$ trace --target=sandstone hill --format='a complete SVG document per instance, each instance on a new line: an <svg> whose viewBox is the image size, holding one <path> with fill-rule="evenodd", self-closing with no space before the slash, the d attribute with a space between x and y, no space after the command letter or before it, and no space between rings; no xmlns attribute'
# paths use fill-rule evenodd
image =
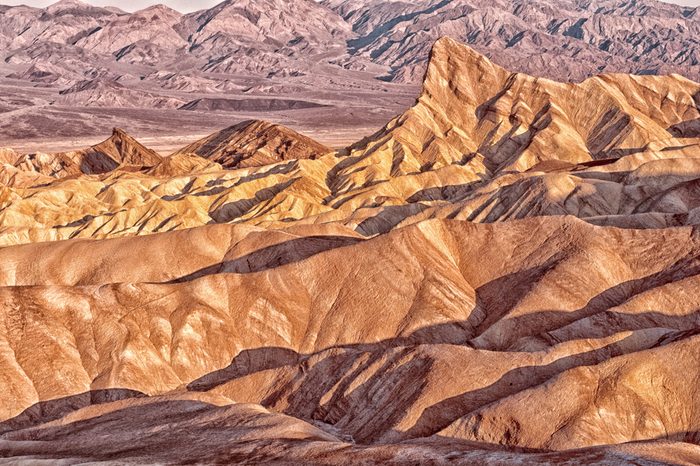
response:
<svg viewBox="0 0 700 466"><path fill-rule="evenodd" d="M699 372L700 244L700 138L690 130L700 117L700 84L678 76L601 75L573 85L511 72L450 38L434 44L422 91L415 105L375 134L335 153L290 130L263 122L244 122L161 158L119 131L106 142L69 159L80 167L89 152L113 161L85 170L52 168L27 164L27 157L3 151L3 174L0 201L0 462L184 463L203 462L349 464L697 464L700 460Z"/></svg>
<svg viewBox="0 0 700 466"><path fill-rule="evenodd" d="M171 172L180 174L166 179L149 170L159 164L159 158L131 139L126 148L139 156L119 155L114 144L88 173L111 172L104 176L78 180L61 176L81 173L78 161L101 150L79 151L61 162L66 155L48 156L27 168L57 178L48 189L10 189L1 208L0 244L153 232L217 223L242 222L273 228L292 223L339 222L369 236L429 218L453 218L486 222L543 215L573 215L595 224L629 227L661 227L696 223L698 202L694 187L700 138L676 132L679 126L694 124L700 116L697 103L700 85L681 77L602 75L577 84L565 84L507 71L449 38L436 42L422 92L415 106L395 119L376 134L336 154L292 130L263 122L244 122L210 136L178 151L180 156L190 153L190 162L205 168L195 154L216 164L241 170L207 170L194 176L182 169ZM113 170L122 163L134 166L146 175ZM35 209L42 209L41 220L30 214Z"/></svg>
<svg viewBox="0 0 700 466"><path fill-rule="evenodd" d="M211 135L182 149L177 153L193 153L219 164L226 168L248 168L269 165L284 161L304 159L314 159L334 151L319 143L288 128L263 121L256 121L250 120L233 126Z"/></svg>
<svg viewBox="0 0 700 466"><path fill-rule="evenodd" d="M147 148L120 129L115 128L111 137L99 144L83 150L64 153L48 154L40 153L24 155L17 160L14 165L21 170L40 173L44 175L60 178L81 174L100 174L109 172L121 166L135 166L139 168L147 168L152 167L160 163L162 159L157 153Z"/></svg>

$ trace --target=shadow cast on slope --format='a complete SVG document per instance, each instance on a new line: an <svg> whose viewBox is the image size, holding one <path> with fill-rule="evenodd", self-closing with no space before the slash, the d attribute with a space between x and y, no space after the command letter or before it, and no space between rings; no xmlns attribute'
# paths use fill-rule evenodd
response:
<svg viewBox="0 0 700 466"><path fill-rule="evenodd" d="M366 237L370 237L387 233L406 219L412 216L417 215L430 207L419 203L413 204L398 205L392 206L392 205L381 208L380 212L373 216L365 219L356 226L355 231Z"/></svg>
<svg viewBox="0 0 700 466"><path fill-rule="evenodd" d="M262 189L257 192L254 197L246 199L241 199L227 203L215 209L209 213L212 220L210 223L229 223L247 214L260 204L272 200L280 193L295 183L300 178L293 178L273 186ZM264 214L264 211L259 214Z"/></svg>
<svg viewBox="0 0 700 466"><path fill-rule="evenodd" d="M440 9L449 4L453 0L442 0L442 1L425 9L400 15L384 23L380 26L374 29L367 35L357 39L349 40L347 45L353 53L358 51L358 50L371 44L376 40L402 22L408 22L421 15L428 15ZM371 53L374 60L381 54L375 51Z"/></svg>
<svg viewBox="0 0 700 466"><path fill-rule="evenodd" d="M245 425L250 419L250 413L239 413L234 406L220 406L196 399L151 399L147 396L145 402L132 406L125 404L102 412L98 411L88 412L86 417L52 425L38 425L33 429L8 432L1 436L0 458L65 459L70 463L99 462L138 464L148 463L167 464L236 464L250 460L250 452L243 450L234 456L230 451L230 442L238 439L241 446L247 444L239 438L251 431L255 425ZM262 424L261 429L265 430L268 426Z"/></svg>
<svg viewBox="0 0 700 466"><path fill-rule="evenodd" d="M488 404L541 384L563 372L577 367L597 365L613 358L661 346L694 336L699 332L676 332L655 340L639 341L632 335L597 348L557 358L546 364L529 364L509 370L488 386L452 396L426 408L411 428L404 432L395 430L395 426L423 394L435 361L431 353L422 349L432 345L460 344L453 338L434 338L450 327L454 331L461 324L453 323L420 330L409 337L392 339L373 344L361 344L333 347L311 354L302 354L288 348L258 348L241 352L227 368L209 374L188 384L188 390L206 392L236 380L261 372L278 369L283 370L272 379L276 381L266 388L260 387L262 399L255 401L270 409L302 419L322 422L334 426L361 444L369 444L389 438L401 440L424 437L436 434L457 420ZM424 334L430 334L433 339L424 339ZM459 377L459 367L454 376Z"/></svg>
<svg viewBox="0 0 700 466"><path fill-rule="evenodd" d="M356 237L331 235L327 236L309 236L297 238L260 249L240 257L209 266L167 283L184 283L209 275L223 273L231 273L244 274L261 272L285 265L302 261L320 253L342 247L354 245L365 240Z"/></svg>
<svg viewBox="0 0 700 466"><path fill-rule="evenodd" d="M0 435L10 431L21 430L59 419L75 411L91 406L129 399L147 397L144 393L135 390L123 389L106 389L102 390L94 390L79 394L37 403L28 408L13 418L0 423Z"/></svg>
<svg viewBox="0 0 700 466"><path fill-rule="evenodd" d="M543 265L495 279L476 289L478 304L467 319L426 326L407 335L376 342L332 346L311 354L302 354L291 348L255 348L239 353L228 367L201 377L187 385L190 391L208 391L234 380L266 370L288 367L295 373L288 382L275 387L262 401L263 406L274 408L288 401L288 407L281 410L299 418L317 420L351 430L359 442L372 443L391 431L406 409L422 395L428 375L436 361L430 354L417 353L422 347L432 345L459 345L474 347L473 339L504 319L510 319L516 335L503 346L489 349L511 350L511 344L524 337L537 337L582 319L605 312L644 292L700 273L700 257L690 255L653 274L613 286L591 298L585 307L572 311L541 311L525 316L508 317L509 312L528 293L536 279L558 263L560 256L556 254L542 260ZM597 364L611 358L667 344L697 334L697 315L667 316L660 313L641 312L634 321L647 321L653 324L663 316L666 333L656 341L636 342L631 336L597 349L565 356L545 365L528 365L508 371L487 387L453 396L426 408L412 428L395 434L406 438L430 435L483 405L543 382L563 371L574 367ZM103 396L77 395L73 402L47 402L38 404L13 420L0 424L0 433L60 417L74 406L82 407L115 400L111 396L130 398L144 395L138 392L106 391ZM628 325L622 320L617 331L638 330ZM269 257L279 261L280 255L273 250ZM365 379L372 367L380 363L380 367ZM321 360L312 365L314 357ZM381 361L389 351L391 356ZM326 397L335 386L335 392ZM480 308L481 315L474 314ZM588 338L585 334L576 337Z"/></svg>
<svg viewBox="0 0 700 466"><path fill-rule="evenodd" d="M610 324L616 322L615 316L622 317L622 313L613 313L610 309L621 305L637 296L649 291L683 279L700 275L700 256L693 250L687 255L658 272L640 278L627 281L608 288L589 299L585 306L578 309L567 311L554 310L550 311L541 311L520 316L508 316L536 285L539 279L543 277L561 261L566 259L566 251L562 251L542 261L540 266L511 273L487 283L476 289L476 305L466 321L467 327L473 329L468 341L475 347L495 351L505 351L512 350L512 345L523 338L539 339L549 345L568 340L557 335L557 331L584 319L588 319L598 315L607 315ZM644 312L626 319L629 329L623 326L617 327L620 331L645 328L631 328L632 322L660 322L665 319L673 321L675 317L685 322L698 322L695 314L679 316L650 312ZM507 338L501 338L497 343L485 341L480 337L506 317L509 321ZM678 321L671 324L670 329L681 330L689 330L688 324L683 325ZM613 333L598 332L589 334L589 338L609 336ZM504 295L503 290L510 291Z"/></svg>
<svg viewBox="0 0 700 466"><path fill-rule="evenodd" d="M399 439L416 438L435 434L456 420L485 405L544 382L562 372L576 367L596 365L612 358L670 344L700 334L700 312L674 316L656 312L640 312L632 316L609 310L647 291L700 273L700 257L691 256L679 260L659 272L613 286L592 297L584 307L570 311L539 311L527 315L509 317L510 312L542 276L566 256L561 252L543 260L542 266L513 273L491 281L476 289L476 305L467 319L426 326L404 337L397 337L373 343L357 343L331 346L309 354L302 354L290 348L256 348L241 352L228 367L189 383L188 390L209 391L235 380L260 372L285 368L286 374L260 402L265 406L304 419L310 419L334 425L352 435L356 442L373 443L394 430L394 425L420 396L435 361L431 357L418 351L422 347L432 345L459 345L504 353L544 351L572 339L553 332L581 320L597 316L607 325L583 325L575 340L601 339L625 332L633 333L598 348L564 356L545 364L519 367L505 373L489 386L450 397L425 409L416 423L406 432L393 432ZM508 329L514 332L502 341L489 342L479 337L501 321L508 321ZM640 336L635 332L643 330L657 330ZM526 343L534 345L535 349L527 349Z"/></svg>

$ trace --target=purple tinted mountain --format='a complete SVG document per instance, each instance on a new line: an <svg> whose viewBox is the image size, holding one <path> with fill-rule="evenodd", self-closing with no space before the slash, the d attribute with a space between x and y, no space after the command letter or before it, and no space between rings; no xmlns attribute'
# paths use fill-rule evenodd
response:
<svg viewBox="0 0 700 466"><path fill-rule="evenodd" d="M175 11L162 5L157 5L131 14L121 15L98 30L92 32L75 42L76 46L102 54L106 54L114 56L116 60L131 63L137 63L157 65L167 59L175 59L174 53L185 49L188 44L173 28L181 21L182 15Z"/></svg>
<svg viewBox="0 0 700 466"><path fill-rule="evenodd" d="M45 9L22 6L0 7L0 137L7 146L30 140L86 137L85 143L60 145L69 149L94 142L106 124L147 136L200 136L238 120L265 119L323 136L335 134L323 142L338 148L364 137L410 106L426 68L430 47L440 36L449 36L468 44L503 68L560 81L579 81L598 73L679 74L694 80L700 79L700 16L695 9L649 0L622 1L604 0L496 0L489 2L470 0L418 0L413 2L366 0L228 0L215 7L184 15L160 4L131 14L116 8L95 7L75 0L65 0Z"/></svg>
<svg viewBox="0 0 700 466"><path fill-rule="evenodd" d="M184 102L172 97L161 96L141 90L131 89L117 81L97 78L80 81L71 86L59 92L57 102L64 105L112 107L157 108L179 108Z"/></svg>
<svg viewBox="0 0 700 466"><path fill-rule="evenodd" d="M212 8L184 15L160 4L131 14L110 8L99 8L74 0L64 0L43 10L21 6L0 8L0 40L2 60L16 68L11 75L63 86L60 77L76 80L99 77L124 80L129 88L141 84L139 79L159 70L182 72L195 79L202 73L220 84L225 75L250 75L264 78L335 74L349 77L360 71L397 81L419 82L432 44L439 36L453 36L510 69L563 80L579 80L600 72L626 72L640 74L679 73L696 80L700 77L700 16L695 9L649 0L622 2L610 0L545 0L476 2L472 0L420 0L413 2L360 0L228 0ZM324 89L332 89L333 83L325 80ZM152 84L166 88L165 83L148 80ZM88 105L104 104L87 100Z"/></svg>
<svg viewBox="0 0 700 466"><path fill-rule="evenodd" d="M564 80L581 80L599 72L621 72L641 74L657 74L680 73L696 80L700 77L700 17L695 9L673 5L653 0L639 0L624 2L612 0L497 0L486 2L467 0L421 0L414 2L367 0L324 0L323 4L336 11L353 26L359 38L349 43L353 55L372 59L376 63L390 66L393 80L419 81L431 43L442 35L454 37L492 58L499 64L518 71Z"/></svg>

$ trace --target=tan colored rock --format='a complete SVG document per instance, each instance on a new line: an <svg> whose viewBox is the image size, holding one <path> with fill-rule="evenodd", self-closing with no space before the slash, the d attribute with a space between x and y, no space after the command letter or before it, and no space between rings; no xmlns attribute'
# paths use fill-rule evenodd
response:
<svg viewBox="0 0 700 466"><path fill-rule="evenodd" d="M89 150L5 166L0 194L0 457L8 463L44 461L83 462L373 464L697 464L700 459L698 402L700 253L700 139L672 128L698 117L693 98L700 86L682 78L605 75L577 84L563 84L508 72L464 46L445 38L436 44L423 91L416 105L377 134L340 153L326 152L291 130L260 122L227 129L163 159L118 130L110 140Z"/></svg>
<svg viewBox="0 0 700 466"><path fill-rule="evenodd" d="M19 157L19 155L13 150L9 148L0 148L0 163L14 165Z"/></svg>
<svg viewBox="0 0 700 466"><path fill-rule="evenodd" d="M177 153L163 159L150 169L145 172L149 175L162 178L170 178L178 176L186 176L203 172L220 171L224 168L217 163L211 162L195 154L185 153Z"/></svg>
<svg viewBox="0 0 700 466"><path fill-rule="evenodd" d="M288 128L263 121L249 120L211 135L180 150L175 154L193 153L227 168L248 168L262 166L290 160L307 159L315 159L333 151L329 148Z"/></svg>
<svg viewBox="0 0 700 466"><path fill-rule="evenodd" d="M142 145L121 129L115 128L111 137L101 143L81 151L52 154L39 153L22 156L16 163L17 168L27 171L35 171L45 175L59 178L79 174L98 174L110 172L118 167L126 165L142 168L150 168L161 162L162 158L155 152Z"/></svg>
<svg viewBox="0 0 700 466"><path fill-rule="evenodd" d="M377 134L354 147L350 156L360 158L358 162L338 173L339 178L346 173L353 184L370 182L380 176L384 178L459 163L478 173L489 175L507 171L524 171L544 161L553 160L578 163L618 158L622 155L644 151L652 143L663 143L659 149L682 147L684 142L672 138L667 130L670 126L697 116L699 111L693 98L700 90L700 85L676 75L666 77L644 76L602 75L577 84L566 84L506 71L475 51L448 38L442 38L434 45L422 92L417 104Z"/></svg>
<svg viewBox="0 0 700 466"><path fill-rule="evenodd" d="M676 340L692 346L696 304L674 286L681 279L686 289L698 285L694 262L697 245L691 228L641 231L594 227L573 219L542 218L491 225L449 221L426 222L366 241L328 236L320 249L310 241L322 238L314 229L266 247L262 233L239 252L213 252L186 256L193 264L180 269L180 280L157 274L160 268L173 269L168 263L156 263L138 250L138 243L150 244L154 258L182 242L183 233L139 239L134 248L112 245L92 251L110 261L115 251L129 250L149 264L140 273L123 261L132 284L102 284L124 278L82 264L53 261L57 279L34 275L32 269L17 266L13 281L26 286L1 288L3 336L9 350L2 372L11 376L6 382L5 417L12 417L34 402L81 393L90 389L127 388L154 395L188 386L191 391L212 390L236 401L258 403L298 417L325 421L361 442L422 437L436 433L472 411L537 386L573 368L613 362L618 357L647 360L645 351L658 346L676 348ZM646 298L600 331L589 319L621 314L615 307L643 293ZM677 397L662 401L671 414L692 403L693 392L674 391ZM656 437L621 426L615 443ZM563 449L592 445L573 433ZM690 432L697 427L694 418L679 418L683 428ZM15 389L34 394L36 401L15 398ZM678 380L691 380L694 374L689 368L676 374ZM599 439L608 434L602 423L593 430ZM27 284L63 281L84 286ZM32 358L33 351L42 344L45 358ZM56 369L71 376L58 380L51 375ZM221 245L232 241L207 234ZM57 258L69 254L65 249L55 252ZM541 447L512 441L513 446ZM302 255L285 257L284 250Z"/></svg>

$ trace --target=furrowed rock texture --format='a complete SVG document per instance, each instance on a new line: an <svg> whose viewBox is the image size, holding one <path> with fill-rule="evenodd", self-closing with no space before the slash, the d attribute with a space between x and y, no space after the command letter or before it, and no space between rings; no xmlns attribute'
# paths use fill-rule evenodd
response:
<svg viewBox="0 0 700 466"><path fill-rule="evenodd" d="M526 171L541 162L552 160L574 164L595 161L603 161L646 152L684 149L686 144L669 134L668 127L697 118L700 111L697 104L700 85L679 76L661 77L617 75L602 75L577 84L565 84L506 71L467 47L446 38L437 42L433 49L430 64L417 105L362 145L358 156L367 157L376 152L392 152L390 168L399 173L439 167L458 162L473 166L474 171L489 175L495 172Z"/></svg>
<svg viewBox="0 0 700 466"><path fill-rule="evenodd" d="M696 8L673 5L668 2L641 0L626 2L606 0L587 1L573 0L529 0L478 2L470 0L421 0L416 2L369 0L325 0L321 2L335 11L351 24L358 38L349 43L354 57L370 57L373 61L390 67L389 77L397 81L420 82L431 44L442 36L449 36L466 43L484 54L497 58L500 65L522 72L568 81L580 81L600 72L621 72L639 74L666 74L680 72L695 80L699 78L700 51L696 38L700 30L700 19Z"/></svg>
<svg viewBox="0 0 700 466"><path fill-rule="evenodd" d="M338 222L368 237L429 218L452 218L488 222L544 215L573 215L595 224L637 228L698 224L699 197L695 188L700 175L700 139L691 133L677 133L678 125L693 124L700 116L697 103L700 85L680 77L602 75L578 84L566 84L506 71L472 50L449 39L437 41L418 103L372 136L336 153L291 129L260 121L247 121L207 137L163 159L118 130L104 145L70 154L22 156L15 168L4 170L9 182L0 201L0 245L75 238L99 238L161 232L216 223L245 223L267 228L284 228L292 222L301 224ZM70 176L82 173L98 173L92 177ZM57 180L34 179L37 173Z"/></svg>
<svg viewBox="0 0 700 466"><path fill-rule="evenodd" d="M17 168L31 172L37 172L43 175L59 178L63 178L73 175L85 174L89 175L107 173L121 166L134 166L140 168L147 168L152 167L160 163L162 159L157 153L147 148L120 129L115 128L111 137L101 143L84 150L57 154L47 154L39 153L22 156L15 164Z"/></svg>
<svg viewBox="0 0 700 466"><path fill-rule="evenodd" d="M85 242L22 246L3 250L5 268L0 297L3 356L3 417L7 419L3 448L12 455L32 448L17 440L52 438L57 421L67 436L80 421L86 401L72 398L79 394L127 391L126 397L158 396L185 391L216 396L220 404L253 403L320 426L331 437L367 444L424 439L434 449L446 438L529 449L556 451L658 439L695 444L698 357L696 301L697 271L693 265L699 244L693 229L627 230L593 226L572 218L542 218L488 225L442 220L425 222L368 240L318 227L279 233L278 240L242 226L211 226L182 232L100 242L88 264L57 259L78 256ZM130 407L104 405L98 396L87 399L89 417L98 416L96 428L122 421L136 429L139 421L124 419ZM45 257L46 263L33 265L53 271L56 278L37 275L30 263L32 257ZM127 250L132 252L127 261L143 260L144 267L112 267ZM171 244L200 249L199 254L173 255ZM31 416L32 406L49 400L56 406ZM159 408L175 415L188 407L165 404ZM116 455L127 448L115 443ZM21 425L27 415L33 424Z"/></svg>
<svg viewBox="0 0 700 466"><path fill-rule="evenodd" d="M679 76L602 75L574 85L510 72L450 38L436 42L417 104L375 134L337 153L290 129L260 121L245 121L161 158L119 129L104 143L75 153L30 156L0 151L0 462L131 463L496 464L699 464L700 238L700 139L693 133L700 85Z"/></svg>
<svg viewBox="0 0 700 466"><path fill-rule="evenodd" d="M196 142L182 149L179 153L193 153L227 168L248 168L269 165L288 160L309 159L314 159L334 151L319 143L288 128L263 121L245 121Z"/></svg>
<svg viewBox="0 0 700 466"><path fill-rule="evenodd" d="M700 55L696 38L700 32L698 9L649 0L622 2L607 0L583 2L577 0L495 1L486 4L469 0L421 0L413 2L366 0L283 1L277 0L228 0L212 8L184 15L159 4L133 13L72 2L47 8L5 7L0 12L0 43L9 62L35 69L28 77L53 83L61 79L76 79L80 73L78 56L89 56L94 70L112 70L118 75L121 62L163 70L176 65L192 79L202 70L218 80L217 73L247 73L264 77L271 72L292 76L332 66L339 73L373 68L398 81L420 82L432 43L443 35L466 42L481 52L498 58L501 66L561 80L581 80L599 72L623 72L639 74L666 74L679 71L696 80L700 74ZM317 57L328 59L318 64Z"/></svg>
<svg viewBox="0 0 700 466"><path fill-rule="evenodd" d="M257 100L296 97L307 105L317 105L329 111L285 113L282 123L295 124L301 116L310 126L345 128L348 123L365 133L406 108L424 74L432 44L444 35L468 44L507 69L562 81L578 82L600 73L631 73L641 75L679 74L696 81L700 79L700 16L697 9L655 0L494 0L489 2L470 0L320 0L227 0L212 7L184 15L160 4L133 13L70 0L45 8L6 6L0 7L0 110L19 110L10 127L3 127L10 115L0 116L0 137L15 140L34 140L40 135L93 136L102 129L100 118L120 114L120 125L132 124L131 131L146 127L154 134L172 133L173 120L190 121L179 109L203 112L237 113L238 118L271 118L275 115L254 115L217 102L233 93L251 100L250 105L268 107ZM135 113L133 109L160 109L159 115ZM68 119L81 119L57 128L51 124Z"/></svg>

